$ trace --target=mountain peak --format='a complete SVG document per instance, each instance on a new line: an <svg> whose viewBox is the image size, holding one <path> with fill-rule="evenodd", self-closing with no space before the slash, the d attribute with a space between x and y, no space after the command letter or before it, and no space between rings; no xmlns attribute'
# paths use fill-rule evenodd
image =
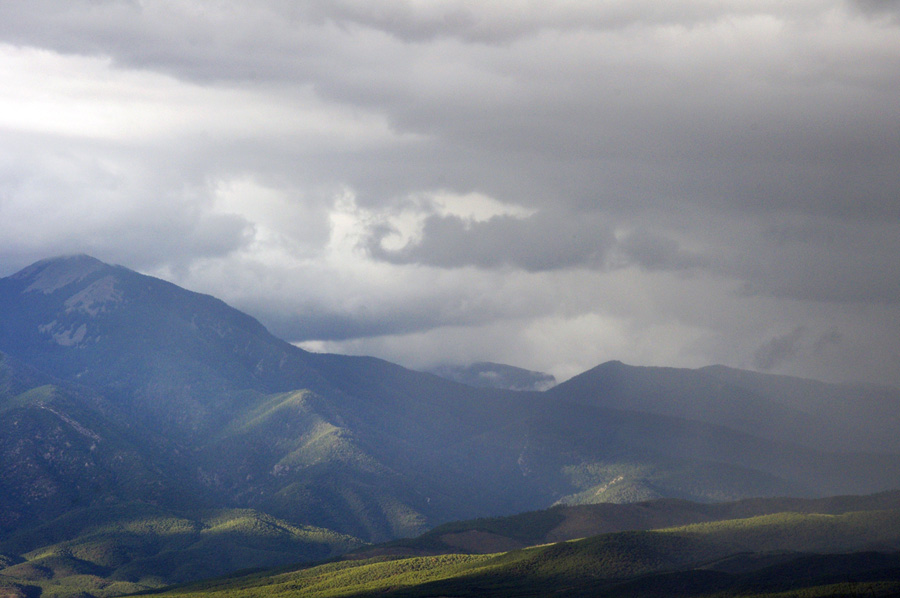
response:
<svg viewBox="0 0 900 598"><path fill-rule="evenodd" d="M70 255L39 261L12 276L0 280L0 349L55 377L100 386L124 406L143 401L152 405L140 413L187 432L201 426L214 426L219 420L223 397L246 391L273 392L327 386L307 365L305 352L270 334L258 321L217 299L120 266L112 266L87 255Z"/></svg>
<svg viewBox="0 0 900 598"><path fill-rule="evenodd" d="M27 281L31 283L23 290L28 291L38 291L44 294L50 294L64 287L81 280L90 275L109 266L103 262L91 256L84 254L74 254L41 260L27 267L10 277L14 279Z"/></svg>

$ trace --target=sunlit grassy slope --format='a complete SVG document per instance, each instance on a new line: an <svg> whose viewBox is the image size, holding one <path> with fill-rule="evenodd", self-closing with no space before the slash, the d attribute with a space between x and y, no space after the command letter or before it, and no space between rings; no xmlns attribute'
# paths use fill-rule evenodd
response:
<svg viewBox="0 0 900 598"><path fill-rule="evenodd" d="M173 589L163 595L173 598L246 598L260 596L409 596L767 596L890 595L900 588L900 509L834 515L786 513L647 531L608 533L584 539L488 555L448 554L395 559L385 556L365 560L336 562L309 568L255 574L246 577L202 583Z"/></svg>
<svg viewBox="0 0 900 598"><path fill-rule="evenodd" d="M85 592L97 596L108 596L155 588L163 585L219 575L239 569L270 567L300 560L324 559L358 546L356 539L319 528L299 527L249 509L214 510L191 513L173 513L144 504L121 504L113 506L81 509L25 533L10 535L0 540L1 565L5 566L0 572L0 588L16 584L36 594L40 590L43 596L70 596Z"/></svg>

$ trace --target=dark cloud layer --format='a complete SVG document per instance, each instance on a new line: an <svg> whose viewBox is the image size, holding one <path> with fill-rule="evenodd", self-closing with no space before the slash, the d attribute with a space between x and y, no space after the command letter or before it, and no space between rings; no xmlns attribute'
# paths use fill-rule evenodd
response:
<svg viewBox="0 0 900 598"><path fill-rule="evenodd" d="M772 338L761 346L754 354L754 366L763 371L768 371L789 360L799 352L799 347L804 335L804 329L801 327L797 327L789 333Z"/></svg>
<svg viewBox="0 0 900 598"><path fill-rule="evenodd" d="M495 216L483 222L472 222L456 216L431 215L425 221L420 240L410 242L398 250L386 250L381 243L392 230L376 229L366 247L373 257L397 264L415 263L444 268L471 266L486 268L520 268L532 272L572 267L597 267L601 265L612 240L611 229L593 218L581 218L568 215L538 213L525 218L510 216Z"/></svg>

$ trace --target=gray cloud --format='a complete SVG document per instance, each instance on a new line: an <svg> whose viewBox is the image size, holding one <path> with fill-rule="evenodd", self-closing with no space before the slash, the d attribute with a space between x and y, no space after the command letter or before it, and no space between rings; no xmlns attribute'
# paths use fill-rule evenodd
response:
<svg viewBox="0 0 900 598"><path fill-rule="evenodd" d="M886 14L891 15L896 19L900 14L900 3L896 0L850 0L851 4L857 7L867 13L880 16Z"/></svg>
<svg viewBox="0 0 900 598"><path fill-rule="evenodd" d="M897 3L862 0L628 2L572 3L348 1L155 3L33 0L0 4L0 267L7 273L47 254L83 251L220 295L260 316L282 336L411 359L404 342L438 359L442 339L458 337L460 351L482 342L494 353L472 356L561 373L607 358L686 365L721 362L817 376L866 377L900 383L890 359L900 359L900 282L894 273L900 249L900 134L900 41ZM409 202L438 192L519 209L474 217ZM791 354L790 335L776 348L774 330L806 330ZM406 210L419 219L420 229L409 233ZM837 329L841 342L816 343ZM500 331L515 339L505 345L494 338Z"/></svg>
<svg viewBox="0 0 900 598"><path fill-rule="evenodd" d="M612 241L611 229L595 218L575 218L557 214L550 215L539 213L525 218L510 216L495 216L483 222L466 220L456 216L431 215L425 221L420 240L409 242L400 249L388 250L383 247L383 238L393 231L381 227L374 229L366 247L373 257L397 264L415 263L448 268L471 266L486 268L511 267L533 272L581 266L599 268Z"/></svg>
<svg viewBox="0 0 900 598"><path fill-rule="evenodd" d="M627 264L635 264L650 270L682 270L707 267L709 259L705 256L683 249L676 240L650 232L631 232L619 244L620 251Z"/></svg>
<svg viewBox="0 0 900 598"><path fill-rule="evenodd" d="M152 267L161 263L184 264L196 259L222 257L244 246L253 237L253 224L238 215L210 212L211 190L179 165L171 164L172 156L147 154L137 163L114 146L71 140L44 140L11 133L6 139L15 146L15 156L6 155L0 168L0 233L7 251L12 250L18 264L55 254L85 252L115 263L125 262L136 268Z"/></svg>
<svg viewBox="0 0 900 598"><path fill-rule="evenodd" d="M792 299L846 303L882 303L895 304L900 302L900 280L887 274L891 270L895 252L900 251L900 223L891 219L880 222L843 221L836 219L820 220L807 218L799 225L768 225L760 233L759 244L753 248L753 263L735 267L745 280L749 292L769 294Z"/></svg>
<svg viewBox="0 0 900 598"><path fill-rule="evenodd" d="M764 371L768 371L788 361L796 355L801 349L800 345L804 335L804 331L803 327L797 327L789 333L774 337L758 348L754 354L754 366L759 369Z"/></svg>

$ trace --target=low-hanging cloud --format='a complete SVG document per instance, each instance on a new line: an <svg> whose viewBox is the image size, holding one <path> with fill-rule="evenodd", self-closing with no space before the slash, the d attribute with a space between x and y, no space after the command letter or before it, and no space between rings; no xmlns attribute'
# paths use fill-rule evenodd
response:
<svg viewBox="0 0 900 598"><path fill-rule="evenodd" d="M620 266L633 264L649 270L686 270L709 267L711 261L700 253L686 250L673 238L645 231L633 231L624 236L618 243L618 247L622 262Z"/></svg>
<svg viewBox="0 0 900 598"><path fill-rule="evenodd" d="M878 16L885 15L891 15L895 19L900 17L900 1L896 0L850 0L852 4L858 7L865 12Z"/></svg>
<svg viewBox="0 0 900 598"><path fill-rule="evenodd" d="M397 264L419 264L447 268L471 266L482 268L520 268L530 272L576 267L596 268L601 266L613 240L610 228L597 218L572 218L554 214L538 213L524 218L506 215L495 216L483 221L468 220L454 215L431 215L426 218L419 238L408 242L399 249L386 249L383 245L384 238L393 231L380 227L374 229L365 246L374 258Z"/></svg>
<svg viewBox="0 0 900 598"><path fill-rule="evenodd" d="M804 331L803 327L798 327L788 333L774 337L758 348L754 355L754 366L763 371L769 371L793 358L800 350L800 345L804 336Z"/></svg>

